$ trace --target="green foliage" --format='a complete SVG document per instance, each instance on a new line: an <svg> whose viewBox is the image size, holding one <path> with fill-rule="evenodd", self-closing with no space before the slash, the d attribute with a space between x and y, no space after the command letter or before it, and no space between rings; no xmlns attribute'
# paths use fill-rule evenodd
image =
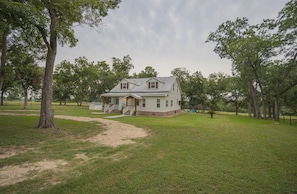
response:
<svg viewBox="0 0 297 194"><path fill-rule="evenodd" d="M228 87L227 84L228 84L227 79L228 76L226 74L220 73L213 73L209 75L206 89L206 93L208 97L207 102L207 104L211 114L212 115L215 110L217 110L218 107L217 106L218 102L224 98L226 94L227 88Z"/></svg>
<svg viewBox="0 0 297 194"><path fill-rule="evenodd" d="M134 73L132 77L137 78L144 78L157 77L158 74L153 67L149 66L146 66L144 71L143 69L139 74L135 73Z"/></svg>
<svg viewBox="0 0 297 194"><path fill-rule="evenodd" d="M274 109L274 119L279 120L281 97L292 88L297 87L296 64L297 54L296 50L297 46L296 41L297 36L296 25L296 10L297 0L290 0L280 12L276 19L266 19L260 24L250 25L247 18L238 18L234 21L227 21L221 24L215 32L210 33L206 42L213 42L216 44L214 50L221 58L226 58L232 60L232 66L233 74L240 78L245 88L243 90L250 105L253 105L254 114L256 118L261 118L261 114L265 119L267 115L267 109ZM260 111L260 101L262 106L262 115ZM277 55L278 60L274 60ZM251 107L249 111L251 114Z"/></svg>
<svg viewBox="0 0 297 194"><path fill-rule="evenodd" d="M283 98L284 100L285 105L287 106L290 111L288 111L296 115L297 113L297 97L296 99L297 93L297 87L294 87L294 88L290 90L285 94Z"/></svg>
<svg viewBox="0 0 297 194"><path fill-rule="evenodd" d="M124 56L122 60L118 58L113 57L112 60L112 70L114 74L116 80L116 84L119 80L120 81L125 78L128 78L130 70L134 68L134 65L132 63L132 58L128 55L126 56Z"/></svg>
<svg viewBox="0 0 297 194"><path fill-rule="evenodd" d="M0 19L1 24L7 23L6 27L9 29L9 25L17 24L18 27L23 27L19 30L26 33L24 34L36 38L37 42L43 41L47 48L47 52L45 69L45 73L42 91L42 102L41 106L39 128L50 128L55 126L53 122L53 116L51 107L52 95L52 88L54 65L58 42L62 45L67 44L74 47L77 42L77 40L74 35L74 24L85 24L91 26L98 25L104 17L108 14L108 10L117 8L117 7L121 0L108 0L104 1L86 0L62 0L60 1L5 1L1 2ZM5 60L1 60L0 73L0 87L2 88L4 74ZM2 50L7 50L6 42L2 44ZM7 38L8 33L5 33L5 37ZM27 31L21 29L30 29Z"/></svg>
<svg viewBox="0 0 297 194"><path fill-rule="evenodd" d="M205 105L207 98L206 94L207 80L203 77L202 73L197 71L198 72L193 73L192 76L189 76L189 81L186 88L182 88L184 92L186 92L187 95L189 99L189 104L191 108L198 109L200 104L202 110L203 109L203 105Z"/></svg>
<svg viewBox="0 0 297 194"><path fill-rule="evenodd" d="M296 8L297 10L297 1L295 0L290 0L283 9L279 12L279 16L276 20L276 27L278 27L278 33L280 34L283 47L281 51L282 51L289 60L295 58L296 61L296 50L297 46L296 42L297 36L297 22L296 24L297 13Z"/></svg>
<svg viewBox="0 0 297 194"><path fill-rule="evenodd" d="M122 61L119 59L113 58L113 63L112 65L113 69L110 69L110 66L104 61L99 61L96 63L90 62L84 57L80 57L75 60L74 64L67 61L64 61L57 65L54 74L54 90L53 92L55 100L59 101L60 103L64 102L66 105L66 101L72 98L80 105L85 101L89 102L92 101L100 101L100 95L109 90L113 88L118 82L120 80L128 77L123 77L128 75L133 65L131 63L131 58L128 56L124 56Z"/></svg>
<svg viewBox="0 0 297 194"><path fill-rule="evenodd" d="M66 101L70 99L71 95L73 94L74 86L74 81L73 74L74 76L73 66L74 65L67 61L62 61L61 63L56 66L53 76L54 83L53 86L53 97L55 101L59 101L61 105L63 101L64 103L65 105L66 103Z"/></svg>

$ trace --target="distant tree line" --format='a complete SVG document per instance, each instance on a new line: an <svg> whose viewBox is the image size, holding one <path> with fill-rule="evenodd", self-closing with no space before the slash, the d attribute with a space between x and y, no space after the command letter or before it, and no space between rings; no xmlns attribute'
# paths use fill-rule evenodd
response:
<svg viewBox="0 0 297 194"><path fill-rule="evenodd" d="M121 59L113 57L111 66L106 61L90 62L84 57L80 57L76 59L74 63L67 61L63 61L56 66L54 73L53 96L55 100L60 102L60 104L66 104L67 101L75 101L79 106L84 102L97 101L101 101L100 95L110 90L121 80L125 78L129 78L133 77L135 78L154 77L158 76L156 70L150 66L145 67L145 70L141 71L139 74L135 73L131 76L129 75L130 71L134 68L131 57L128 55Z"/></svg>

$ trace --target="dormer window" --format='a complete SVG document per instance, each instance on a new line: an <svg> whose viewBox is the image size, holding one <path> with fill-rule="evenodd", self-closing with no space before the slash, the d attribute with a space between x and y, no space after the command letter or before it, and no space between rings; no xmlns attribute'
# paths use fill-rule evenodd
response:
<svg viewBox="0 0 297 194"><path fill-rule="evenodd" d="M152 81L150 82L148 82L148 88L150 89L154 89L158 88L158 82Z"/></svg>
<svg viewBox="0 0 297 194"><path fill-rule="evenodd" d="M156 82L149 82L151 83L150 86L152 88L156 88Z"/></svg>
<svg viewBox="0 0 297 194"><path fill-rule="evenodd" d="M125 82L124 82L122 83L121 84L121 89L128 89L129 88L129 84Z"/></svg>

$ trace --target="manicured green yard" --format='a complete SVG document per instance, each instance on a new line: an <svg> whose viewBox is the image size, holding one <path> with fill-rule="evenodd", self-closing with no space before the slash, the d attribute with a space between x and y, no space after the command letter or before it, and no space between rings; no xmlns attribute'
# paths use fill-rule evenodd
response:
<svg viewBox="0 0 297 194"><path fill-rule="evenodd" d="M72 121L56 119L55 124L63 130L43 130L34 128L38 122L38 116L0 116L0 151L9 148L19 148L27 151L0 160L0 170L9 165L19 165L46 160L62 160L68 162L58 170L47 170L37 175L33 170L29 179L10 185L0 186L1 193L141 193L297 193L297 126L269 121L257 120L243 116L223 115L215 115L214 119L210 119L209 115L201 114L184 113L173 117L124 117L115 119L147 129L150 135L145 138L137 139L138 144L125 145L115 148L107 147L82 141L81 139L93 136L105 130L97 123L83 123ZM99 117L104 115L95 115L85 108L72 108L56 109L55 114L62 114ZM77 158L77 154L85 154L89 160ZM11 112L6 110L10 108L0 108L0 112Z"/></svg>

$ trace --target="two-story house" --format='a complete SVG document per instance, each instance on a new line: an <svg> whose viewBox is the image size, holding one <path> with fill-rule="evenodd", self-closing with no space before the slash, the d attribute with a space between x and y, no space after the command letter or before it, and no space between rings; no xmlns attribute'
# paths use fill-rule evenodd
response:
<svg viewBox="0 0 297 194"><path fill-rule="evenodd" d="M101 97L110 98L110 104L105 104L104 109L105 112L120 112L127 115L150 115L167 116L177 114L181 112L181 90L179 82L176 76L169 77L162 77L125 79L121 80L114 88L107 93L101 95Z"/></svg>

